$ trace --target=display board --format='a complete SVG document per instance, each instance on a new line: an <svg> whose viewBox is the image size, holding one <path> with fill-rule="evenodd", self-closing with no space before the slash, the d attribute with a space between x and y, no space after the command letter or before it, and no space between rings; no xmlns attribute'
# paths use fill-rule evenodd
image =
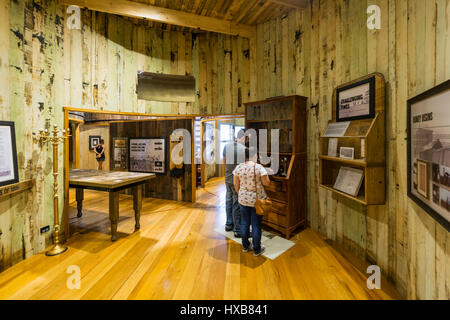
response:
<svg viewBox="0 0 450 320"><path fill-rule="evenodd" d="M369 78L341 87L336 90L336 122L374 118L375 114L375 77L369 77Z"/></svg>
<svg viewBox="0 0 450 320"><path fill-rule="evenodd" d="M13 122L0 121L0 186L2 186L16 183L19 181L18 176L17 154L16 147L15 131L15 127Z"/></svg>
<svg viewBox="0 0 450 320"><path fill-rule="evenodd" d="M447 82L408 101L408 196L431 215L448 230L450 230L450 108L449 104L450 98L450 81Z"/></svg>
<svg viewBox="0 0 450 320"><path fill-rule="evenodd" d="M147 139L130 139L130 171L139 172L154 173L163 174L166 172L165 157L165 138L153 138Z"/></svg>

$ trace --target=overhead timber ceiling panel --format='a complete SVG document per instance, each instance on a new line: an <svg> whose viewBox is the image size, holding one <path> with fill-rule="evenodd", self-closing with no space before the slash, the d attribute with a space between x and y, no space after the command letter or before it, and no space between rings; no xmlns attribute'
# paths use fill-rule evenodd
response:
<svg viewBox="0 0 450 320"><path fill-rule="evenodd" d="M311 0L135 0L119 1L97 0L59 0L64 4L69 5L73 4L89 8L96 11L100 11L122 15L135 19L140 17L140 12L144 12L146 7L150 8L162 8L173 10L167 13L161 13L164 17L163 21L156 19L152 21L151 14L144 15L141 17L147 17L146 22L149 26L170 30L183 31L210 31L221 32L221 29L229 27L228 25L222 26L214 30L209 30L200 26L192 27L184 21L194 21L206 18L212 18L210 25L219 25L225 23L230 23L230 30L237 29L251 30L251 27L263 23L272 19L284 16L291 10L299 8L305 8ZM187 17L183 16L181 20L172 14L178 13L192 15ZM136 10L130 10L131 3L136 3ZM242 31L241 35L245 36L250 33ZM208 19L204 22L208 25ZM131 15L128 13L134 11Z"/></svg>

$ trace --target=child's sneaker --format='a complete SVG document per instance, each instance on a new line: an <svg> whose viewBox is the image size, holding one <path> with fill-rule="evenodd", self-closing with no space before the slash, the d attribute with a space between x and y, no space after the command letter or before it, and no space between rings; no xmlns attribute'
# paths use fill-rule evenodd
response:
<svg viewBox="0 0 450 320"><path fill-rule="evenodd" d="M261 248L259 252L254 251L254 256L259 256L265 252L266 247L262 245L261 244Z"/></svg>

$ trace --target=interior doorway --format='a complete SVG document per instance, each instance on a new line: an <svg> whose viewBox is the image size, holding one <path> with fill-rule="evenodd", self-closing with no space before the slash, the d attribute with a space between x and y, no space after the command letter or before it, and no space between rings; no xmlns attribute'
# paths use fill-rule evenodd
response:
<svg viewBox="0 0 450 320"><path fill-rule="evenodd" d="M201 157L202 157L200 174L201 178L201 187L205 187L206 182L213 178L221 177L225 177L225 167L223 164L223 150L226 144L235 140L239 131L240 130L245 128L245 117L241 115L233 116L226 116L211 118L203 118L201 121L201 130L203 139L201 145Z"/></svg>

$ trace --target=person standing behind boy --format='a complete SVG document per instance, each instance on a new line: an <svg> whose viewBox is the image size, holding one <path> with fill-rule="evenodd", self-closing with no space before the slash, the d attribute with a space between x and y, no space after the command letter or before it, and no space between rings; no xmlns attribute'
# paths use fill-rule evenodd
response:
<svg viewBox="0 0 450 320"><path fill-rule="evenodd" d="M245 162L245 130L240 130L237 135L236 141L228 143L224 148L223 153L223 164L225 164L225 173L226 195L226 222L225 231L233 231L236 238L241 238L240 230L241 218L239 209L238 196L233 184L233 172L238 164Z"/></svg>

